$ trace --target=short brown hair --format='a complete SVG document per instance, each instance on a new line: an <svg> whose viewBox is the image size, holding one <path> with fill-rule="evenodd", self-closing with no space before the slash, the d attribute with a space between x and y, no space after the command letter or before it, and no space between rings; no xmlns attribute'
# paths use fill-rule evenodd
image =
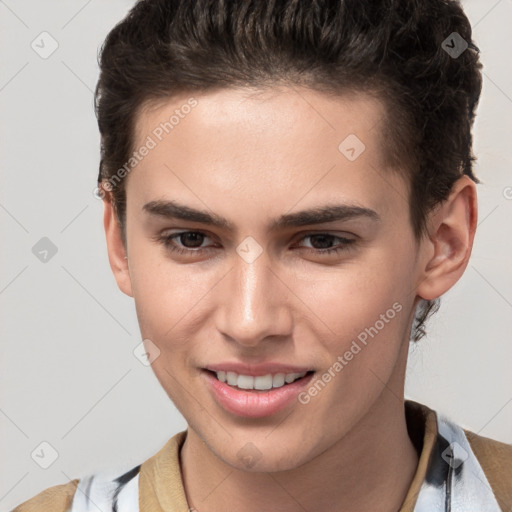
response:
<svg viewBox="0 0 512 512"><path fill-rule="evenodd" d="M126 193L123 179L113 187L110 181L128 161L134 149L134 128L137 114L144 102L171 97L186 92L205 92L217 89L249 86L263 88L281 84L302 85L331 95L355 90L369 93L383 100L387 113L383 140L387 141L384 151L388 166L403 173L409 186L409 207L411 223L417 240L426 232L426 218L432 208L447 198L455 181L463 174L478 182L473 173L472 135L471 131L482 83L478 50L472 41L471 26L459 3L453 0L235 0L140 0L106 38L100 53L100 77L96 88L95 103L101 139L101 157L98 186L110 182L112 198L125 242ZM436 301L423 301L418 310L412 339L416 341L424 335L424 321L440 304ZM459 55L449 51L456 43L459 49Z"/></svg>

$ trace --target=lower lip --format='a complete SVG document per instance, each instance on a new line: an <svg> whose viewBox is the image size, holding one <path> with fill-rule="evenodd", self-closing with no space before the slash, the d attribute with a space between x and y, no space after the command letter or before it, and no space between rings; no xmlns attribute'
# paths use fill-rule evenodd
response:
<svg viewBox="0 0 512 512"><path fill-rule="evenodd" d="M202 370L202 374L205 376L216 401L226 410L231 413L239 416L251 418L258 418L268 416L276 413L280 411L293 401L297 401L297 396L309 383L315 373L308 374L302 378L281 387L264 391L254 390L243 390L231 387L227 384L220 381L213 374L206 370Z"/></svg>

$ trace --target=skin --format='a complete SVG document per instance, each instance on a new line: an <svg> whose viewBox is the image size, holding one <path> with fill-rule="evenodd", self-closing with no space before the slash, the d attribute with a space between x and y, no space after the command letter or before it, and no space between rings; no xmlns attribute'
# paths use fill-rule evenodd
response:
<svg viewBox="0 0 512 512"><path fill-rule="evenodd" d="M110 264L121 291L134 298L142 336L157 346L161 353L151 364L157 378L188 423L188 435L180 456L188 504L200 512L227 511L395 511L400 508L417 468L418 456L407 434L403 402L406 363L414 308L420 298L433 299L448 291L464 273L471 251L477 218L476 187L468 177L458 179L448 200L430 214L428 238L414 239L407 202L407 184L395 170L385 168L380 133L385 109L379 101L364 95L330 97L312 90L285 87L262 91L232 88L194 96L198 103L127 176L126 248L108 193L105 198L104 224ZM310 367L321 377L366 327L372 326L396 302L403 307L307 405L296 402L272 416L254 419L240 418L218 406L199 370L208 364L234 360L252 363L274 361ZM374 210L381 219L377 221L364 217L271 231L268 225L282 214L337 203L353 204ZM170 200L225 217L235 228L231 231L200 223L148 215L142 206L154 200ZM140 147L155 128L193 95L170 98L142 109L137 118L135 147ZM349 161L337 148L349 134L355 134L367 147L355 161ZM246 263L235 249L250 235L264 251L253 263ZM158 237L188 230L202 233L206 236L173 238L175 245L191 253L187 256L171 252ZM237 454L250 441L260 453L256 464L249 468ZM357 240L340 253L322 254L322 249L342 246L339 238L306 237L323 233Z"/></svg>

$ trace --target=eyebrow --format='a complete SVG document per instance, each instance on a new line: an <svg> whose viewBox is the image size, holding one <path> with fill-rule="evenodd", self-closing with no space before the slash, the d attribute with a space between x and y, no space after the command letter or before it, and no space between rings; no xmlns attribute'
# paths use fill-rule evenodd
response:
<svg viewBox="0 0 512 512"><path fill-rule="evenodd" d="M350 204L336 204L318 207L293 213L287 213L274 220L270 225L270 231L276 231L286 228L304 226L339 221L344 221L362 217L375 221L381 221L378 213L368 208ZM225 218L217 214L189 207L170 200L168 201L157 200L146 203L142 210L153 216L168 218L175 218L204 224L231 231L235 231L235 226Z"/></svg>

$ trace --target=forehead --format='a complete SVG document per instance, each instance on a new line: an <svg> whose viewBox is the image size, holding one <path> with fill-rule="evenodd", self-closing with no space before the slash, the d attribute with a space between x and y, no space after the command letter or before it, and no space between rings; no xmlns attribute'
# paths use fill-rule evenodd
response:
<svg viewBox="0 0 512 512"><path fill-rule="evenodd" d="M344 134L355 133L363 137L384 120L385 109L384 103L373 96L353 91L348 91L338 95L327 94L307 88L285 86L261 89L245 88L223 89L201 94L184 94L174 97L148 101L142 104L136 117L135 128L135 141L141 142L148 134L152 134L159 142L169 134L175 139L189 135L187 128L193 122L192 129L198 132L212 130L209 134L210 138L233 136L239 138L245 135L253 138L255 142L268 142L272 139L280 144L299 142L296 126L305 138L317 138L329 134L335 140ZM277 133L279 137L277 141L271 136ZM194 120L185 122L186 118Z"/></svg>
<svg viewBox="0 0 512 512"><path fill-rule="evenodd" d="M136 117L134 147L135 152L146 145L151 148L128 176L127 191L148 202L167 193L185 195L197 206L205 206L197 199L204 198L222 209L223 199L232 198L234 193L239 194L239 201L254 204L276 203L291 208L296 201L314 204L318 195L331 203L345 198L376 210L387 208L385 193L387 188L403 189L403 183L384 168L382 127L385 117L385 108L382 102L371 96L352 92L337 96L297 87L283 87L268 89L224 89L202 94L188 94L145 104Z"/></svg>

